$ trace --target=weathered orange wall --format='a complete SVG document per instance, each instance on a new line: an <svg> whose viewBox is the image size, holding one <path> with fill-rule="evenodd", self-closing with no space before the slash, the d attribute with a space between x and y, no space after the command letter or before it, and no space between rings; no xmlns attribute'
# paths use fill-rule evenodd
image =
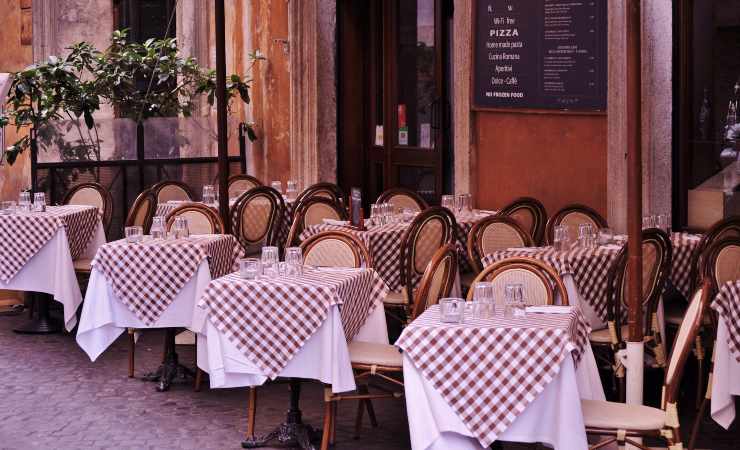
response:
<svg viewBox="0 0 740 450"><path fill-rule="evenodd" d="M474 112L477 150L477 192L479 206L485 208L497 208L520 196L532 196L543 202L549 214L570 203L582 203L594 208L606 217L607 203L607 119L605 115L577 115L534 113L493 112Z"/></svg>

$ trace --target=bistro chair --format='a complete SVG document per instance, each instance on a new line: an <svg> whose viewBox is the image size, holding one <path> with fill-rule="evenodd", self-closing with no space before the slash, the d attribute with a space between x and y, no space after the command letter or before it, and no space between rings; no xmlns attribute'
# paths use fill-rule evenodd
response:
<svg viewBox="0 0 740 450"><path fill-rule="evenodd" d="M383 302L390 316L404 323L412 309L413 292L416 281L420 279L436 251L445 245L454 243L457 226L455 218L448 209L441 207L431 207L417 215L401 237L399 265L400 280L402 288L400 292L390 292Z"/></svg>
<svg viewBox="0 0 740 450"><path fill-rule="evenodd" d="M409 209L419 213L429 207L424 199L417 193L411 190L403 188L393 188L382 192L375 203L390 203L396 210L401 209Z"/></svg>
<svg viewBox="0 0 740 450"><path fill-rule="evenodd" d="M324 418L321 450L326 450L334 441L337 403L344 400L360 400L355 425L355 438L359 438L364 411L366 409L374 428L378 425L371 402L372 399L386 398L402 398L404 394L401 378L403 370L403 362L401 352L394 345L354 341L349 344L350 359L358 388L356 394L334 394L330 387L325 387L324 400ZM437 249L427 265L415 294L413 314L411 318L415 319L429 307L438 303L439 299L449 296L456 276L457 266L457 250L454 244L448 243ZM384 387L374 386L380 393L370 393L368 381L372 376L383 380ZM397 389L385 388L388 384Z"/></svg>
<svg viewBox="0 0 740 450"><path fill-rule="evenodd" d="M181 182L168 180L157 183L149 189L154 193L158 203L165 203L169 201L193 201L194 196L190 187Z"/></svg>
<svg viewBox="0 0 740 450"><path fill-rule="evenodd" d="M565 225L577 230L580 225L586 223L591 224L596 230L608 227L607 221L595 210L587 206L579 204L572 204L563 208L557 212L547 221L546 230L546 242L551 244L554 240L554 231L556 226Z"/></svg>
<svg viewBox="0 0 740 450"><path fill-rule="evenodd" d="M539 201L530 197L522 197L513 201L499 212L499 216L508 216L512 218L526 231L531 235L535 245L539 245L543 242L547 218L547 213L543 204Z"/></svg>
<svg viewBox="0 0 740 450"><path fill-rule="evenodd" d="M647 345L645 349L653 354L655 367L664 368L666 363L664 341L658 322L657 310L662 293L670 272L672 256L672 248L670 239L664 231L654 228L642 230L642 282L643 336ZM624 368L616 353L626 346L627 325L623 323L623 310L627 312L628 306L627 288L628 284L627 261L627 244L620 251L611 268L607 277L606 296L607 328L592 331L590 341L595 350L599 350L607 355L600 360L611 366L620 397L624 399Z"/></svg>
<svg viewBox="0 0 740 450"><path fill-rule="evenodd" d="M373 266L371 256L365 245L358 238L351 234L346 232L337 230L318 233L310 237L301 243L302 252L305 265L319 267L347 267L358 268L362 267L369 268Z"/></svg>
<svg viewBox="0 0 740 450"><path fill-rule="evenodd" d="M325 182L319 182L308 187L298 195L295 201L295 205L300 205L307 200L311 198L318 197L325 198L331 200L342 208L346 208L346 199L345 194L341 188L336 184Z"/></svg>
<svg viewBox="0 0 740 450"><path fill-rule="evenodd" d="M258 187L263 186L263 183L255 177L245 174L236 174L230 176L228 180L228 191L230 199L238 197L245 192Z"/></svg>
<svg viewBox="0 0 740 450"><path fill-rule="evenodd" d="M145 234L149 233L153 218L156 212L157 203L156 198L150 190L145 190L138 195L128 213L125 223L125 227L136 226L141 226Z"/></svg>
<svg viewBox="0 0 740 450"><path fill-rule="evenodd" d="M193 235L214 234L222 234L224 229L223 221L213 209L203 204L194 203L181 206L173 210L166 218L166 227L169 232L177 216L181 216L187 218L189 232Z"/></svg>
<svg viewBox="0 0 740 450"><path fill-rule="evenodd" d="M300 234L308 227L323 224L325 219L338 220L347 220L347 212L342 206L332 199L320 196L305 198L305 199L298 203L294 211L293 223L291 225L285 247L297 244Z"/></svg>
<svg viewBox="0 0 740 450"><path fill-rule="evenodd" d="M106 234L107 234L112 221L113 205L113 200L109 190L97 183L90 183L79 184L73 187L64 197L63 204L68 205L78 205L95 206L99 211Z"/></svg>
<svg viewBox="0 0 740 450"><path fill-rule="evenodd" d="M568 293L560 276L552 266L538 259L526 257L512 257L497 262L484 269L474 280L471 286L478 282L487 281L493 283L494 293L495 298L503 299L506 284L522 284L524 300L527 305L555 305L555 299L559 297L561 305L569 305ZM474 290L470 289L467 295L467 301L473 300Z"/></svg>
<svg viewBox="0 0 740 450"><path fill-rule="evenodd" d="M495 216L488 216L475 223L468 234L467 245L467 251L468 257L472 264L476 274L483 270L481 258L496 251L514 247L530 247L534 245L532 237L524 230L519 225L515 220L509 217Z"/></svg>
<svg viewBox="0 0 740 450"><path fill-rule="evenodd" d="M258 186L241 194L231 209L230 217L236 217L234 233L249 255L257 254L262 246L272 246L277 244L279 224L284 214L285 206L282 195L273 188L266 186Z"/></svg>
<svg viewBox="0 0 740 450"><path fill-rule="evenodd" d="M692 255L690 280L692 284L691 288L693 292L701 283L704 274L703 270L706 266L704 265L703 261L709 248L715 243L726 238L736 237L740 239L740 216L735 215L719 221L710 227L703 235L697 247Z"/></svg>

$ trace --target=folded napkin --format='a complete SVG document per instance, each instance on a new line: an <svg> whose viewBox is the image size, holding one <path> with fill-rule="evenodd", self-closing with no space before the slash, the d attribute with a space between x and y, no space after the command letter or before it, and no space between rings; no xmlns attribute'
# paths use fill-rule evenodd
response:
<svg viewBox="0 0 740 450"><path fill-rule="evenodd" d="M499 211L493 210L475 209L473 212L477 214L495 215L499 213L497 212Z"/></svg>
<svg viewBox="0 0 740 450"><path fill-rule="evenodd" d="M507 248L506 251L512 251L528 253L533 253L538 251L541 249L538 247L510 247L512 248Z"/></svg>
<svg viewBox="0 0 740 450"><path fill-rule="evenodd" d="M526 306L526 313L534 313L557 314L568 314L573 310L574 306L566 306L546 305L541 306Z"/></svg>
<svg viewBox="0 0 740 450"><path fill-rule="evenodd" d="M606 245L601 245L602 248L610 250L621 250L622 246L621 245L613 244L604 244Z"/></svg>
<svg viewBox="0 0 740 450"><path fill-rule="evenodd" d="M320 267L315 267L316 270L326 272L357 272L365 270L364 268L360 268L340 267L326 267L318 266Z"/></svg>
<svg viewBox="0 0 740 450"><path fill-rule="evenodd" d="M324 218L322 222L329 225L344 226L349 225L349 221L345 221L332 219Z"/></svg>
<svg viewBox="0 0 740 450"><path fill-rule="evenodd" d="M176 205L184 204L185 203L189 203L188 201L180 200L170 200L166 202L169 204Z"/></svg>

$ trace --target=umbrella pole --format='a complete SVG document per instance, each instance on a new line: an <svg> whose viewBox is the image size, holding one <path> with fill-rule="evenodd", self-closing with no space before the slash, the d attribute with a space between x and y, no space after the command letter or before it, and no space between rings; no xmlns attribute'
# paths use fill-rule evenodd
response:
<svg viewBox="0 0 740 450"><path fill-rule="evenodd" d="M215 24L216 50L216 91L218 151L218 169L219 213L223 221L226 234L231 233L231 221L229 215L229 200L228 187L229 165L228 161L227 120L226 77L225 34L225 11L224 0L215 0L215 15L214 20Z"/></svg>

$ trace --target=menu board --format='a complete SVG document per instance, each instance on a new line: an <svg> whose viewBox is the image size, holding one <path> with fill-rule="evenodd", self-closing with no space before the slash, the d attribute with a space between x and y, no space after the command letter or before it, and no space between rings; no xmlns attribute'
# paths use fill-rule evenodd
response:
<svg viewBox="0 0 740 450"><path fill-rule="evenodd" d="M595 111L606 110L607 81L607 0L477 0L475 4L474 69L473 82L474 86L473 103L475 108L520 108Z"/></svg>

